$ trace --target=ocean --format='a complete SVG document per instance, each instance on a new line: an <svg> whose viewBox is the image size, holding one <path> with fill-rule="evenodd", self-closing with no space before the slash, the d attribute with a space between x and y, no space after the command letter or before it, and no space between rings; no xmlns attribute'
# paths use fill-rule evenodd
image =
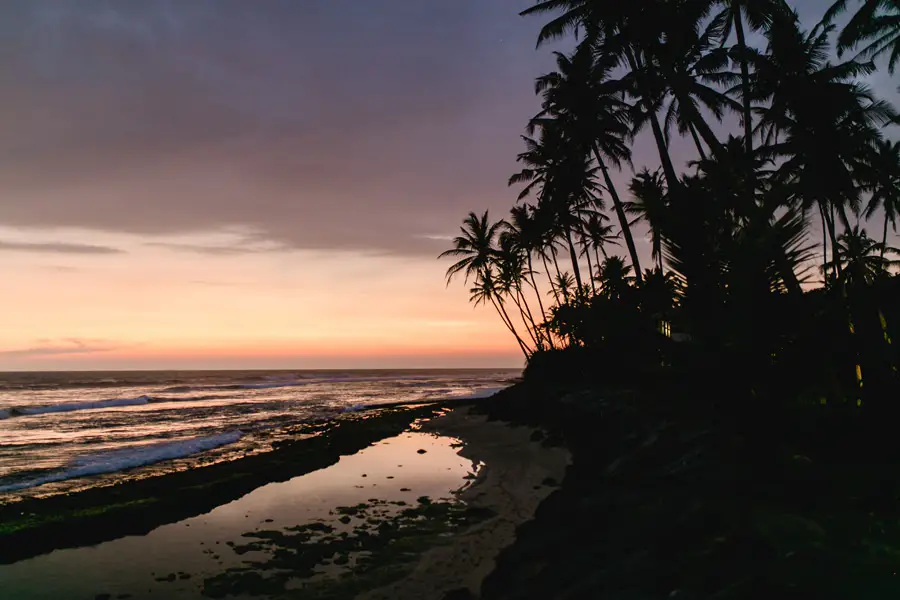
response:
<svg viewBox="0 0 900 600"><path fill-rule="evenodd" d="M225 371L0 373L0 503L20 497L61 493L208 464L266 450L294 425L331 420L342 412L362 410L387 403L486 396L511 384L521 374L518 370L488 369L476 370L245 371Z"/></svg>

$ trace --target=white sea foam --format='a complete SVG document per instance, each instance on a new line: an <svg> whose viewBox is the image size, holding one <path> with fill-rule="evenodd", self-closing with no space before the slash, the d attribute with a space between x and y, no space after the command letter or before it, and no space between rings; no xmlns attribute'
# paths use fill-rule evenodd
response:
<svg viewBox="0 0 900 600"><path fill-rule="evenodd" d="M152 401L151 397L145 395L134 398L122 398L88 402L74 402L43 406L15 408L10 411L5 411L8 417L10 413L14 415L35 415L51 413L68 412L116 407L142 405L148 404Z"/></svg>
<svg viewBox="0 0 900 600"><path fill-rule="evenodd" d="M450 399L457 400L462 400L488 398L510 386L504 386L502 387L493 387L483 388L466 395L457 395L449 396Z"/></svg>
<svg viewBox="0 0 900 600"><path fill-rule="evenodd" d="M9 492L33 487L49 483L93 475L118 472L128 469L187 456L237 442L243 434L239 430L216 435L163 442L78 457L71 462L68 467L61 471L0 487L0 492Z"/></svg>

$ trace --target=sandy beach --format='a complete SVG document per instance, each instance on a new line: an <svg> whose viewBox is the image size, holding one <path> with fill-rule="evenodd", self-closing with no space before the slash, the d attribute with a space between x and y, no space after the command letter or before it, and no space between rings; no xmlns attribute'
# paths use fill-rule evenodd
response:
<svg viewBox="0 0 900 600"><path fill-rule="evenodd" d="M0 581L12 598L178 598L221 597L412 598L476 597L483 579L492 571L497 553L514 540L516 527L531 518L538 505L560 482L570 458L566 449L542 445L534 429L512 426L470 413L470 407L399 409L370 417L348 416L346 426L354 433L382 431L383 436L358 450L344 453L331 464L285 479L281 470L290 457L304 455L304 442L334 445L341 427L301 441L287 456L254 457L254 471L268 471L271 481L195 515L162 523L146 532L133 531L91 545L92 539L62 535L57 548L0 567ZM170 494L179 493L172 476L161 476L154 486L164 495L166 477L173 479ZM78 502L78 493L69 498L47 499L48 512L61 501ZM53 523L34 528L33 536L53 534ZM38 499L27 506L39 520L41 505ZM69 515L80 515L90 511L82 507ZM228 477L241 474L237 463ZM110 504L112 514L122 502Z"/></svg>
<svg viewBox="0 0 900 600"><path fill-rule="evenodd" d="M472 597L478 597L482 581L493 570L496 554L514 541L516 527L531 519L537 507L562 479L571 456L563 447L546 447L531 437L536 430L525 427L513 427L501 422L489 422L486 416L472 414L468 408L459 408L426 423L422 430L458 438L464 443L459 455L483 465L474 484L458 494L459 499L473 507L493 511L495 516L455 534L447 544L429 549L422 556L410 575L388 586L359 595L360 600L418 599L439 598L456 591L458 598L465 590Z"/></svg>

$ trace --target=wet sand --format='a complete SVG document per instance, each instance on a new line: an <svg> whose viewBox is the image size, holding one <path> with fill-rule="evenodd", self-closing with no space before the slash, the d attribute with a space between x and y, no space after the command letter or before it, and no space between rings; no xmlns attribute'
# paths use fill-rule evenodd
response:
<svg viewBox="0 0 900 600"><path fill-rule="evenodd" d="M424 552L410 575L390 585L359 595L359 600L416 600L440 599L452 592L459 594L465 590L477 598L482 580L493 570L496 555L515 540L515 528L531 519L540 502L550 494L563 477L570 458L569 452L561 447L547 447L531 437L535 430L525 427L513 427L501 422L489 422L485 416L471 414L469 408L459 408L424 424L423 430L457 438L464 442L459 454L482 466L474 484L458 494L459 499L472 507L492 511L495 516L455 534L448 544L432 548Z"/></svg>
<svg viewBox="0 0 900 600"><path fill-rule="evenodd" d="M205 513L158 527L146 534L121 537L89 547L62 549L0 567L0 585L8 597L35 600L46 598L187 598L217 597L412 599L443 598L447 592L464 588L476 594L484 577L492 570L497 553L513 541L516 527L528 519L561 478L570 457L564 449L545 447L532 439L533 429L512 427L469 414L469 407L460 407L411 424L404 432L376 442L360 451L341 457L335 464L285 481L269 483Z"/></svg>

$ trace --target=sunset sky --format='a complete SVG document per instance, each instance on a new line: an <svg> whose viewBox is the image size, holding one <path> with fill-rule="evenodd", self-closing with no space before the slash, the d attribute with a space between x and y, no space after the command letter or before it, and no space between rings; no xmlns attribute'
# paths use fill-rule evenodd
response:
<svg viewBox="0 0 900 600"><path fill-rule="evenodd" d="M505 182L514 169L522 126L537 109L531 81L553 65L547 49L533 50L541 19L516 15L531 2L516 0L207 0L177 1L9 0L0 9L3 46L0 52L0 370L36 369L521 366L523 360L513 340L490 309L470 307L462 283L444 287L444 264L435 259L467 211L489 208L498 219L516 198ZM657 165L649 139L638 140L635 167ZM897 83L884 72L872 84L892 101ZM825 0L807 0L797 5L812 24Z"/></svg>

